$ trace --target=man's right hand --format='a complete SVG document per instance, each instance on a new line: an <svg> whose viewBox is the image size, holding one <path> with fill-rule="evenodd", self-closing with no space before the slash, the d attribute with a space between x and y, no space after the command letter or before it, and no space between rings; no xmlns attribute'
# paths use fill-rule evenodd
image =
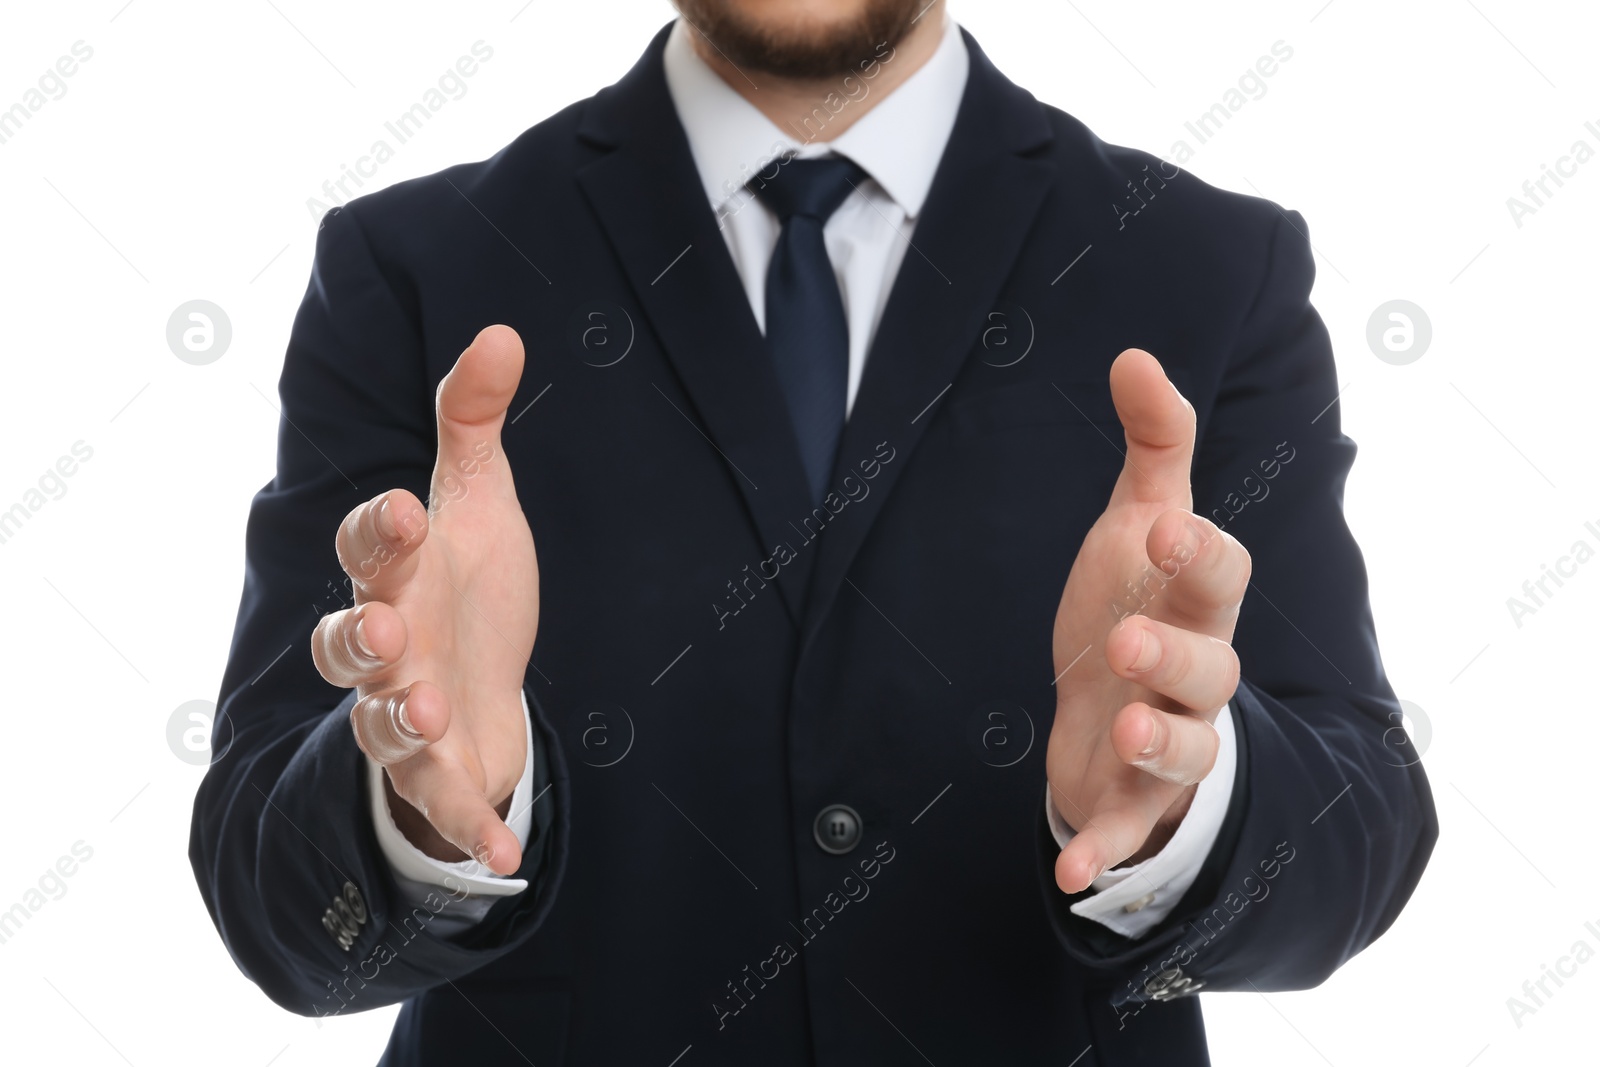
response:
<svg viewBox="0 0 1600 1067"><path fill-rule="evenodd" d="M500 875L519 868L522 848L504 818L527 757L521 689L534 642L538 615L538 574L534 544L499 437L523 370L524 352L520 339L509 326L489 326L478 335L440 385L436 399L438 446L427 511L410 491L391 489L350 512L338 531L336 545L341 565L353 582L355 607L323 617L312 636L313 657L320 673L332 684L358 690L351 717L356 740L366 754L385 768L390 807L399 828L422 852L444 861L474 857Z"/></svg>

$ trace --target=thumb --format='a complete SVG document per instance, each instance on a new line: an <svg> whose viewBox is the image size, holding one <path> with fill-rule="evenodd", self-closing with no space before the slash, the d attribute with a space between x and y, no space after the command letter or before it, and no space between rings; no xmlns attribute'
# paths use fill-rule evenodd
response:
<svg viewBox="0 0 1600 1067"><path fill-rule="evenodd" d="M1110 369L1110 384L1113 402L1125 431L1126 445L1125 462L1112 495L1112 503L1168 503L1188 508L1190 504L1190 479L1195 437L1195 410L1173 385L1154 356L1137 348L1121 352Z"/></svg>
<svg viewBox="0 0 1600 1067"><path fill-rule="evenodd" d="M509 405L516 394L524 364L524 349L518 334L508 326L491 325L478 334L440 384L436 399L438 449L430 496L430 510L466 494L469 484L485 467L501 469L496 482L509 478L509 465L493 463L502 451L500 437Z"/></svg>

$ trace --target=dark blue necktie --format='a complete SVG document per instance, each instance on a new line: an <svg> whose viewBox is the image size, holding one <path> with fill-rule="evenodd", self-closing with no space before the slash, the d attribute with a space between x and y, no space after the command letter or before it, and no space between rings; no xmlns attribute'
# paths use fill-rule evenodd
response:
<svg viewBox="0 0 1600 1067"><path fill-rule="evenodd" d="M789 159L772 181L752 183L752 190L780 219L783 227L767 271L765 291L765 337L789 411L814 503L823 499L845 422L849 358L848 328L839 286L825 247L822 229L829 218L866 174L850 159Z"/></svg>

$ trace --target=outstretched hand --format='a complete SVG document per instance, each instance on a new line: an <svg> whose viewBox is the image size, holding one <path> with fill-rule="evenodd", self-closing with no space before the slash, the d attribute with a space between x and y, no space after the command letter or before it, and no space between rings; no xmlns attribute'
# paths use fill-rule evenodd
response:
<svg viewBox="0 0 1600 1067"><path fill-rule="evenodd" d="M312 636L313 658L325 680L359 693L350 715L357 742L366 754L384 767L391 812L405 837L427 854L446 861L474 857L500 875L520 867L520 844L506 821L510 798L526 764L526 727L520 692L538 624L538 575L534 544L499 439L524 366L523 343L510 327L492 326L481 331L440 385L436 398L438 449L427 509L405 489L389 490L352 511L337 530L337 554L353 585L356 607L324 616Z"/></svg>
<svg viewBox="0 0 1600 1067"><path fill-rule="evenodd" d="M1111 395L1126 435L1125 462L1106 509L1087 534L1068 577L1053 631L1057 708L1046 757L1051 800L1076 835L1056 860L1056 882L1064 892L1079 893L1108 868L1155 854L1172 835L1218 755L1218 736L1212 722L1238 686L1239 664L1230 642L1250 573L1250 556L1238 541L1192 511L1190 471L1195 441L1195 413L1150 354L1133 348L1120 354L1110 371Z"/></svg>

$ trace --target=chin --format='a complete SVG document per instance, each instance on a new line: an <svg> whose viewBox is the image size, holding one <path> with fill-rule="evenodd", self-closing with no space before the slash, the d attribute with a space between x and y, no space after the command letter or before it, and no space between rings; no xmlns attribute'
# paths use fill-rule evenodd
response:
<svg viewBox="0 0 1600 1067"><path fill-rule="evenodd" d="M918 13L927 6L927 0L677 0L677 6L687 20L713 43L722 54L739 67L799 78L825 77L850 70L873 55L880 44L896 45L909 30Z"/></svg>

